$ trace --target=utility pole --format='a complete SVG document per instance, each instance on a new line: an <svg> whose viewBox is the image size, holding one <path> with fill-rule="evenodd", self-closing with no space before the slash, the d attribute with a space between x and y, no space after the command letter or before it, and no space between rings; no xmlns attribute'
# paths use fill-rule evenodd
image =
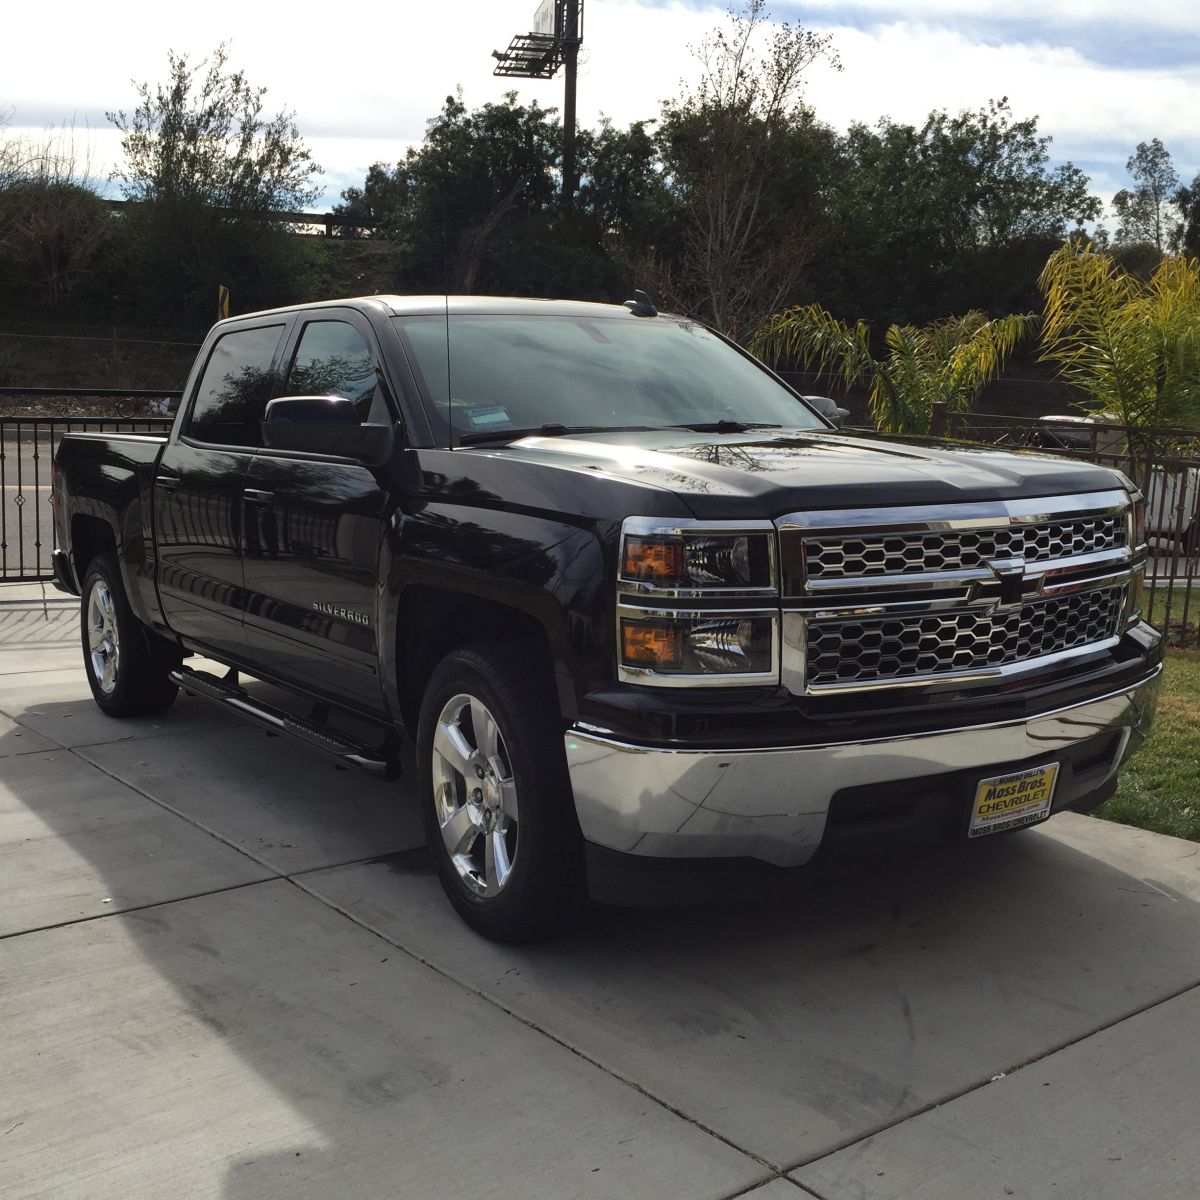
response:
<svg viewBox="0 0 1200 1200"><path fill-rule="evenodd" d="M578 184L576 153L576 101L578 56L583 34L583 0L541 0L533 20L534 28L528 33L514 36L507 50L491 52L497 63L493 73L498 76L551 79L556 75L560 66L565 67L565 83L563 113L562 200L564 210L570 209Z"/></svg>

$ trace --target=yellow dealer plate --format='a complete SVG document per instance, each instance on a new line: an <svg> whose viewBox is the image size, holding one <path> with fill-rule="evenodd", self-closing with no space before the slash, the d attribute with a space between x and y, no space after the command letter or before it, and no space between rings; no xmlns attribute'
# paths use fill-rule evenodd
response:
<svg viewBox="0 0 1200 1200"><path fill-rule="evenodd" d="M1045 818L1049 813L1061 764L1052 763L1015 773L982 780L977 786L968 834L977 837L1029 825Z"/></svg>

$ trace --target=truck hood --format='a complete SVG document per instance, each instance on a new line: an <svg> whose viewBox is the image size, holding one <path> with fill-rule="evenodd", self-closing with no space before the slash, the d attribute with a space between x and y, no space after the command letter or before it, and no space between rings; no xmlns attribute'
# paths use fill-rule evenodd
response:
<svg viewBox="0 0 1200 1200"><path fill-rule="evenodd" d="M776 517L797 510L881 505L934 504L1061 495L1110 489L1124 485L1118 472L1065 459L984 449L946 449L922 444L819 432L770 430L728 436L671 431L526 438L486 453L672 491L700 518L735 517Z"/></svg>

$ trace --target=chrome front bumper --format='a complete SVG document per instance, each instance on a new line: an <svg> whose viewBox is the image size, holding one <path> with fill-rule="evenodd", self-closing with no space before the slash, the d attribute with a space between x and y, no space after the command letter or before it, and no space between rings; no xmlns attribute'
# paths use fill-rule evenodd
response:
<svg viewBox="0 0 1200 1200"><path fill-rule="evenodd" d="M1110 766L1097 783L1110 780L1122 761L1142 743L1151 724L1161 682L1161 667L1135 686L1079 704L1023 720L871 741L767 749L701 750L647 747L618 742L575 728L565 734L565 748L580 826L587 842L625 854L670 858L754 858L780 867L806 863L822 841L831 800L840 789L978 770L979 776L1004 773L1005 767L1054 753L1107 733L1120 733Z"/></svg>

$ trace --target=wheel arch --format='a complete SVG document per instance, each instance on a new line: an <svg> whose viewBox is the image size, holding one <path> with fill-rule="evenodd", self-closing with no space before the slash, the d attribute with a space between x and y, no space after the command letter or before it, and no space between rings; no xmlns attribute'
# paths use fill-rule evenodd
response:
<svg viewBox="0 0 1200 1200"><path fill-rule="evenodd" d="M536 649L531 668L555 671L556 660L551 635L543 622L529 612L493 599L440 586L415 585L408 587L400 601L396 627L395 682L401 716L407 729L415 732L424 690L438 663L455 648L479 642L523 641ZM558 686L560 707L574 708L574 690Z"/></svg>
<svg viewBox="0 0 1200 1200"><path fill-rule="evenodd" d="M77 513L72 516L70 524L70 546L72 562L76 577L82 587L87 568L96 557L105 553L112 553L116 558L118 549L116 535L111 523L98 516Z"/></svg>

